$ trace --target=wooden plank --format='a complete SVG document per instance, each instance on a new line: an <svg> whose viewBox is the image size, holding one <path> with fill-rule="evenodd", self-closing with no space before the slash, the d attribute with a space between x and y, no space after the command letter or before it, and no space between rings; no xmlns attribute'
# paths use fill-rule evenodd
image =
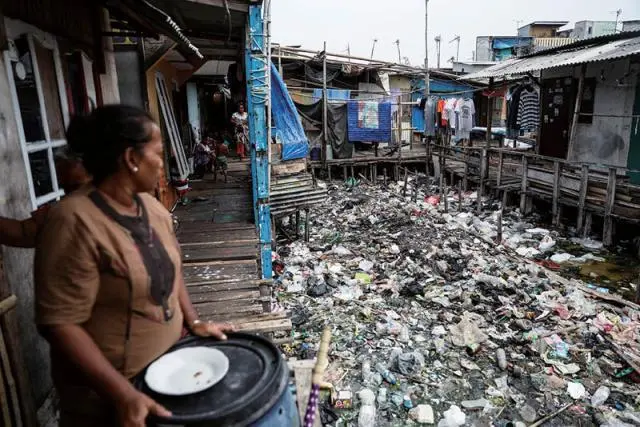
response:
<svg viewBox="0 0 640 427"><path fill-rule="evenodd" d="M241 222L239 223L233 223L217 224L206 221L200 223L196 222L190 222L180 223L178 233L188 232L211 233L236 230L251 230L255 232L255 227L253 224Z"/></svg>
<svg viewBox="0 0 640 427"><path fill-rule="evenodd" d="M553 189L552 212L552 224L557 227L560 223L560 213L558 201L560 194L560 162L556 161L554 163L554 180Z"/></svg>
<svg viewBox="0 0 640 427"><path fill-rule="evenodd" d="M239 281L217 283L213 282L198 284L191 284L187 285L189 294L193 296L199 294L233 291L244 290L258 290L260 286L260 280L251 281L253 280L237 280Z"/></svg>
<svg viewBox="0 0 640 427"><path fill-rule="evenodd" d="M612 215L615 198L617 179L617 173L616 168L609 168L609 175L607 189L607 196L605 206L605 213L603 231L603 242L605 246L611 246L613 243L613 220Z"/></svg>
<svg viewBox="0 0 640 427"><path fill-rule="evenodd" d="M224 314L243 314L245 315L249 313L262 313L262 305L255 303L254 305L253 300L239 300L235 301L211 302L200 304L194 304L194 307L200 316L212 316Z"/></svg>
<svg viewBox="0 0 640 427"><path fill-rule="evenodd" d="M218 246L209 247L203 246L188 246L182 248L183 261L186 263L206 261L225 260L239 260L258 259L257 243L252 245L232 246L226 246L222 247Z"/></svg>
<svg viewBox="0 0 640 427"><path fill-rule="evenodd" d="M249 300L251 301L258 300L260 293L258 289L253 290L241 290L221 291L213 293L206 293L190 294L190 297L193 304L201 304L213 302L224 301Z"/></svg>
<svg viewBox="0 0 640 427"><path fill-rule="evenodd" d="M234 279L255 279L258 275L258 267L256 261L236 261L228 262L220 261L218 262L185 264L183 271L185 281L188 285L191 283L201 283L207 281L212 281Z"/></svg>
<svg viewBox="0 0 640 427"><path fill-rule="evenodd" d="M311 391L312 382L313 368L294 368L294 376L296 388L296 397L300 418L302 420L304 420L307 405ZM321 427L320 417L318 408L316 406L316 412L314 424L314 427Z"/></svg>
<svg viewBox="0 0 640 427"><path fill-rule="evenodd" d="M581 170L580 188L579 195L578 203L578 207L577 230L579 234L582 231L584 218L585 204L589 183L589 166L583 163Z"/></svg>
<svg viewBox="0 0 640 427"><path fill-rule="evenodd" d="M234 326L239 330L237 331L256 333L266 333L282 331L288 331L292 330L292 325L291 320L287 318L268 321L248 322L243 323L233 322Z"/></svg>

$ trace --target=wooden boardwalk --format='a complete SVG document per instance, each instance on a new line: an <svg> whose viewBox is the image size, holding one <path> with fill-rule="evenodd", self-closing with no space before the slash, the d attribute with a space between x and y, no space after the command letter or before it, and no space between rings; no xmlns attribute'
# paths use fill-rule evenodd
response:
<svg viewBox="0 0 640 427"><path fill-rule="evenodd" d="M291 322L286 313L270 313L271 282L260 279L258 239L253 219L249 162L230 161L228 183L220 176L215 183L210 175L201 180L192 182L193 191L187 195L191 202L185 206L179 205L174 212L179 222L177 233L183 255L185 281L195 308L203 320L234 322L240 331L264 334L291 331Z"/></svg>

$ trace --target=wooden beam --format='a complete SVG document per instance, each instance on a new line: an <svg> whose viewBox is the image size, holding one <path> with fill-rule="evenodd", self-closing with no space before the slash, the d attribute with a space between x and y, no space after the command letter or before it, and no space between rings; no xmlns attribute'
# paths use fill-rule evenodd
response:
<svg viewBox="0 0 640 427"><path fill-rule="evenodd" d="M560 166L561 166L559 161L554 161L554 175L553 188L552 211L552 223L554 226L558 226L560 222L559 207L560 183Z"/></svg>
<svg viewBox="0 0 640 427"><path fill-rule="evenodd" d="M581 170L581 176L578 207L577 230L579 234L583 228L584 215L586 199L587 194L588 190L589 172L589 167L587 164L583 164Z"/></svg>
<svg viewBox="0 0 640 427"><path fill-rule="evenodd" d="M617 179L617 171L615 167L610 167L609 171L606 200L605 205L605 212L603 232L603 242L605 246L611 246L613 243L613 217L612 217L615 198Z"/></svg>
<svg viewBox="0 0 640 427"><path fill-rule="evenodd" d="M577 134L577 129L580 112L581 102L583 97L584 89L585 77L587 68L587 64L583 64L580 69L580 73L578 87L574 109L574 113L571 128L568 151L567 155L567 159L571 159L573 151L575 146L575 142Z"/></svg>
<svg viewBox="0 0 640 427"><path fill-rule="evenodd" d="M526 214L527 202L528 175L528 157L525 155L523 155L522 160L522 168L521 187L521 191L520 210L522 214Z"/></svg>
<svg viewBox="0 0 640 427"><path fill-rule="evenodd" d="M493 108L494 98L490 96L487 98L488 104L487 124L486 139L486 147L490 149L490 143L492 139L492 128L493 112ZM489 85L488 89L490 93L493 89L494 81L493 77L489 79ZM487 172L488 174L488 169Z"/></svg>
<svg viewBox="0 0 640 427"><path fill-rule="evenodd" d="M178 45L176 43L168 38L161 47L147 60L145 60L144 67L145 71L147 71L155 66Z"/></svg>

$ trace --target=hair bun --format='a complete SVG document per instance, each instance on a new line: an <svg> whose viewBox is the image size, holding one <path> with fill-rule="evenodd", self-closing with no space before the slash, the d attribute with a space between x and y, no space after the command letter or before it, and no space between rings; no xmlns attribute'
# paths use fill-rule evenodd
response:
<svg viewBox="0 0 640 427"><path fill-rule="evenodd" d="M67 143L72 151L80 155L84 154L94 138L93 132L95 131L95 126L93 126L94 118L92 115L77 115L72 118L66 132Z"/></svg>

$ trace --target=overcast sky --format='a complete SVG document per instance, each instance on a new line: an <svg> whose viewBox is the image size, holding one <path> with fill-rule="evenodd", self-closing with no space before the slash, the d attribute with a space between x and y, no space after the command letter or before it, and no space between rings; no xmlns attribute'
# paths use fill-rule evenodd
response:
<svg viewBox="0 0 640 427"><path fill-rule="evenodd" d="M397 61L398 55L395 40L400 39L401 57L408 57L412 65L422 65L424 61L424 0L272 0L272 26L273 42L291 45L302 45L305 49L322 50L323 41L327 41L327 51L334 53L346 53L348 44L352 55L370 57L373 40L378 39L375 50L374 58L390 61ZM435 68L436 54L434 38L440 34L442 39L441 67L450 66L446 61L456 54L456 43L448 43L457 35L461 35L460 60L472 59L476 36L484 35L516 35L516 28L537 20L579 21L586 20L615 20L615 10L622 9L621 20L640 19L640 0L429 0L429 52L430 66Z"/></svg>

